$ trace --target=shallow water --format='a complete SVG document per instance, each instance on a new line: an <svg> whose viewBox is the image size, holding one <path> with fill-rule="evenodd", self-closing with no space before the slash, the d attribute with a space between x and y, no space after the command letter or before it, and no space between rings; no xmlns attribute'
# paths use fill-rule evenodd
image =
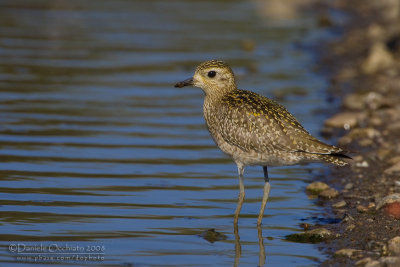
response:
<svg viewBox="0 0 400 267"><path fill-rule="evenodd" d="M318 34L313 17L307 14L286 22L270 20L261 14L254 2L234 1L122 1L76 1L11 0L0 2L0 216L0 264L25 263L32 266L36 256L54 256L56 253L27 253L26 247L35 245L84 248L83 257L95 245L92 256L102 256L102 260L73 261L41 259L41 263L151 266L246 266L263 265L265 252L265 265L302 266L314 265L323 258L315 246L284 241L285 235L298 231L300 222L315 222L314 214L320 210L304 193L306 182L323 169L322 165L269 168L272 189L260 234L256 226L263 184L261 167L247 168L245 174L246 198L239 221L239 235L234 235L233 220L238 191L236 165L216 148L205 127L202 115L202 91L197 88L174 89L173 84L191 76L196 65L205 59L222 58L229 62L237 74L240 87L271 96L277 91L298 91L300 95L290 95L280 100L312 133L317 134L323 118L316 110L324 106L325 80L312 72L313 53L296 48L296 44ZM226 239L211 243L201 237L201 232L211 228L226 235ZM255 43L255 51L246 51L242 46L248 39ZM21 254L9 251L19 244ZM26 260L17 256L33 257Z"/></svg>

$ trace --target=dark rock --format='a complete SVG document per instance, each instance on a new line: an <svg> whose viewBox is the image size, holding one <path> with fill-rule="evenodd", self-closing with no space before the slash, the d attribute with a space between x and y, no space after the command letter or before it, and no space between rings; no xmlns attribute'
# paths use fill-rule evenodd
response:
<svg viewBox="0 0 400 267"><path fill-rule="evenodd" d="M214 228L210 229L209 229L201 233L199 236L211 243L213 243L217 241L226 240L227 238L227 236L226 235L216 231L215 230Z"/></svg>
<svg viewBox="0 0 400 267"><path fill-rule="evenodd" d="M334 234L330 231L324 228L317 228L312 230L300 233L291 234L286 236L286 239L290 241L302 243L318 243L334 237Z"/></svg>

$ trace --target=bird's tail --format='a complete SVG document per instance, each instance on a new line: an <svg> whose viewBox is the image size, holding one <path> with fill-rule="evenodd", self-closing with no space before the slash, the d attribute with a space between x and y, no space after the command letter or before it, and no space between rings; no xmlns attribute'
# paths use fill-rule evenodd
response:
<svg viewBox="0 0 400 267"><path fill-rule="evenodd" d="M324 153L320 153L302 152L304 157L310 161L321 161L334 164L339 166L343 166L347 165L352 158L349 156L347 156L345 151L340 151L340 152Z"/></svg>
<svg viewBox="0 0 400 267"><path fill-rule="evenodd" d="M351 157L341 153L332 153L330 154L320 154L318 155L321 160L325 162L334 164L340 166L344 166L348 164L349 163L348 160L353 158L351 158Z"/></svg>

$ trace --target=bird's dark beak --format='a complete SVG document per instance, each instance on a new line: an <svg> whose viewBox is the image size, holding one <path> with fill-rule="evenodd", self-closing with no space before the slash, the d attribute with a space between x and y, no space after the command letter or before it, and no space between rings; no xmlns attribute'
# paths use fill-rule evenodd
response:
<svg viewBox="0 0 400 267"><path fill-rule="evenodd" d="M176 83L174 87L183 88L181 87L193 85L193 78L188 78L190 79L187 79L183 81Z"/></svg>

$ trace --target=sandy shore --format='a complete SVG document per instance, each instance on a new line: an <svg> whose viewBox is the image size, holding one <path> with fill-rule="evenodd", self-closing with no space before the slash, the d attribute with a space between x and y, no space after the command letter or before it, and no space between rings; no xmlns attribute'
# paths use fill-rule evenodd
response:
<svg viewBox="0 0 400 267"><path fill-rule="evenodd" d="M337 138L337 144L353 152L354 161L346 168L333 168L331 176L320 180L328 185L328 189L322 187L322 193L318 193L321 204L325 206L328 214L336 219L334 223L322 226L330 232L328 239L320 244L320 248L329 256L322 266L400 266L400 0L357 0L353 1L337 0L332 3L333 7L349 15L344 24L339 26L344 32L340 39L324 46L321 65L332 73L330 91L332 98L341 101L340 113L334 115L326 121L322 131L325 136ZM331 190L331 194L325 190Z"/></svg>

